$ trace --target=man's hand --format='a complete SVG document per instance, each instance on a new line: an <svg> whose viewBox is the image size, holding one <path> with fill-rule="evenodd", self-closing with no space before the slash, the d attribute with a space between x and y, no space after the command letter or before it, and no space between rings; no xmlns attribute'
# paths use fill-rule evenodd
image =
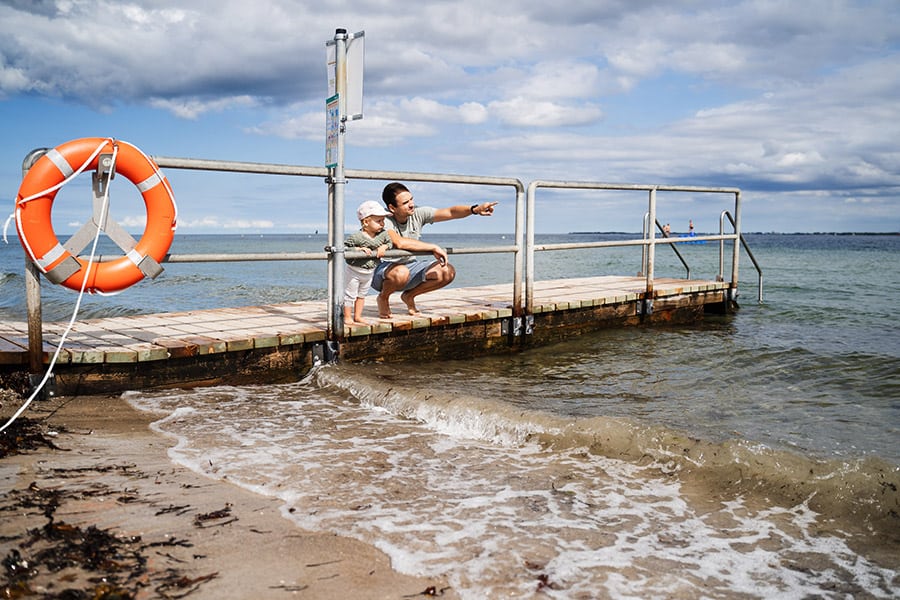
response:
<svg viewBox="0 0 900 600"><path fill-rule="evenodd" d="M438 261L441 266L447 265L448 257L446 251L442 247L435 245L432 250L433 255Z"/></svg>
<svg viewBox="0 0 900 600"><path fill-rule="evenodd" d="M498 202L485 202L472 207L472 213L477 215L486 216L492 216L494 209Z"/></svg>

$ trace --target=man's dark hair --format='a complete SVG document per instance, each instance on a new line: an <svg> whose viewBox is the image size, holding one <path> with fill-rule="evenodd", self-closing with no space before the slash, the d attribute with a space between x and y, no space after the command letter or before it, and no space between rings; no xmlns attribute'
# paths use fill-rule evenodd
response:
<svg viewBox="0 0 900 600"><path fill-rule="evenodd" d="M395 205L397 195L402 192L409 192L408 188L403 184L398 182L392 182L385 186L382 193L382 199L386 206L391 206Z"/></svg>

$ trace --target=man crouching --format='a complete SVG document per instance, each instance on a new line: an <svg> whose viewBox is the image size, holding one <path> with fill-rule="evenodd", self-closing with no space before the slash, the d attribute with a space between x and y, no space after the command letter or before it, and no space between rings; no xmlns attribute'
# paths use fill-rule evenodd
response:
<svg viewBox="0 0 900 600"><path fill-rule="evenodd" d="M445 208L416 207L413 196L403 183L393 182L384 187L382 198L390 215L385 220L385 229L390 236L394 248L414 252L430 252L434 255L435 261L421 261L412 256L393 259L384 259L376 268L371 286L380 293L376 299L380 318L391 318L390 295L401 290L401 299L406 306L409 315L419 314L415 301L419 295L444 287L453 281L456 273L454 268L448 261L446 251L437 245L420 241L422 228L427 224L463 218L473 215L491 216L496 202L467 205L457 205Z"/></svg>

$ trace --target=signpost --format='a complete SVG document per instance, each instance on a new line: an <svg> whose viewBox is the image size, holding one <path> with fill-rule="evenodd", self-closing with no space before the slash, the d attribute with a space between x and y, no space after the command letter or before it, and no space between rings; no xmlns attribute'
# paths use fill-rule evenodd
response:
<svg viewBox="0 0 900 600"><path fill-rule="evenodd" d="M329 234L328 245L330 249L328 288L329 303L328 310L328 339L333 340L343 337L344 238L344 193L346 182L344 174L344 137L347 119L362 119L362 90L364 55L364 32L349 35L345 29L336 29L333 40L326 42L327 55L328 91L326 103L326 130L325 165L329 170L328 184L329 212Z"/></svg>

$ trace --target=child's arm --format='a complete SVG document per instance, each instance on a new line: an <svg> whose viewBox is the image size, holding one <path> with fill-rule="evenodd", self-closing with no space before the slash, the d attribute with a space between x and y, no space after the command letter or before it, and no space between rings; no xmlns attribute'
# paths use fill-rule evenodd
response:
<svg viewBox="0 0 900 600"><path fill-rule="evenodd" d="M363 252L366 254L371 256L373 253L371 249L363 245L362 244L359 239L357 239L353 236L345 238L344 243L346 249L354 250Z"/></svg>

